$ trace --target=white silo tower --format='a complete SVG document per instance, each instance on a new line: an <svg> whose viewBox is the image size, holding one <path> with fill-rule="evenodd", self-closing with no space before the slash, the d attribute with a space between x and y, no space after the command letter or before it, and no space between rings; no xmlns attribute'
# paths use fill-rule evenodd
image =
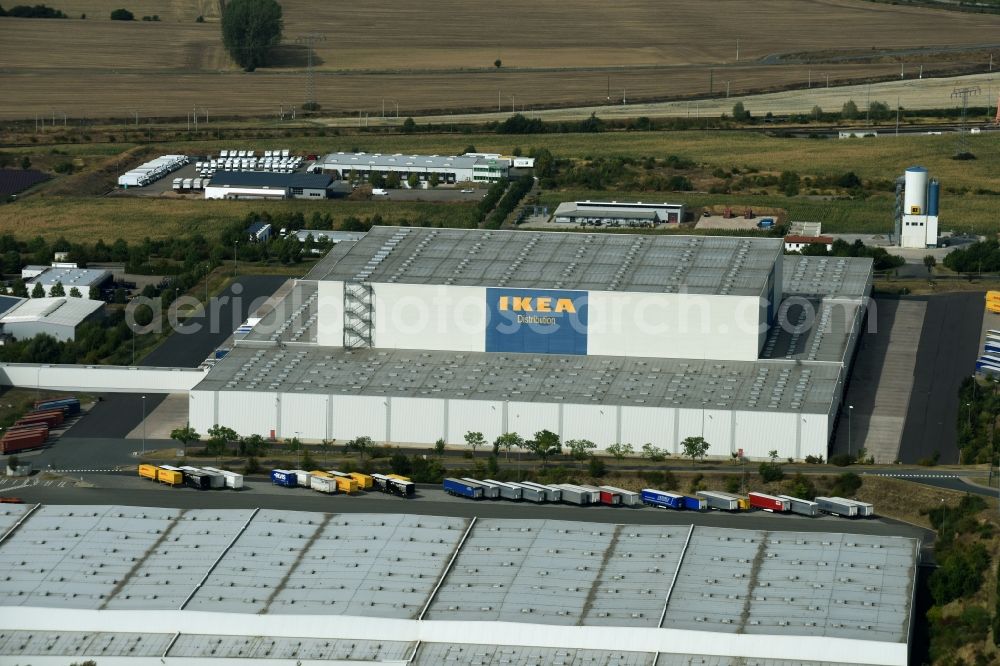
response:
<svg viewBox="0 0 1000 666"><path fill-rule="evenodd" d="M914 166L906 169L904 176L903 209L899 241L900 247L915 248L936 247L938 234L938 199L939 185L936 180L929 180L928 170L920 166ZM929 190L933 190L933 211L929 203Z"/></svg>

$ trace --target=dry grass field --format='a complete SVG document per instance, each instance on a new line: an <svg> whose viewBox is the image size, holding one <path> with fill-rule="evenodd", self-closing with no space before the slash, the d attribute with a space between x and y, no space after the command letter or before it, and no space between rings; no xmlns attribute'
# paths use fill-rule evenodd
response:
<svg viewBox="0 0 1000 666"><path fill-rule="evenodd" d="M861 0L679 0L669 3L646 0L599 3L589 0L489 3L458 2L415 3L396 0L350 4L283 0L286 45L279 49L279 66L246 74L234 68L221 47L217 3L206 0L124 0L50 0L73 18L66 20L0 19L0 41L4 46L0 119L27 118L56 111L73 118L116 117L134 109L146 117L182 116L196 105L215 116L276 114L280 105L301 104L305 95L304 47L294 44L297 37L316 32L326 39L315 45L318 100L330 114L348 115L361 110L380 115L384 97L405 116L426 111L495 108L498 98L503 109L599 103L611 98L654 99L707 94L711 75L718 93L729 80L732 94L769 87L804 84L811 72L836 81L890 75L899 68L894 62L821 62L825 58L894 52L893 57L925 64L926 73L983 58L981 54L933 54L936 49L997 44L1000 17L868 3ZM160 22L111 22L110 10L124 5L138 16L159 14ZM498 57L504 64L498 72L492 64ZM780 54L799 54L785 61ZM208 22L194 23L199 14Z"/></svg>

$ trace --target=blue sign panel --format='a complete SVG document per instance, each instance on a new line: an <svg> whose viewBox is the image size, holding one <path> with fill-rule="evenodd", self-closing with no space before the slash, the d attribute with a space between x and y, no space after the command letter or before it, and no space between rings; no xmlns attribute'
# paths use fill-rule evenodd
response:
<svg viewBox="0 0 1000 666"><path fill-rule="evenodd" d="M487 293L487 316L485 348L488 352L539 353L587 355L587 325L588 315L587 292L580 291L488 288Z"/></svg>

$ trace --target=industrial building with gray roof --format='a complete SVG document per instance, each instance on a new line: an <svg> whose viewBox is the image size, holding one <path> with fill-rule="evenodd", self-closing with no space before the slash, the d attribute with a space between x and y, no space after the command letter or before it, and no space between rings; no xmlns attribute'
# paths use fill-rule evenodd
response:
<svg viewBox="0 0 1000 666"><path fill-rule="evenodd" d="M18 657L45 664L68 658L157 657L176 663L211 663L212 658L341 660L345 663L651 665L820 663L835 653L846 663L892 666L906 663L919 544L907 538L683 526L641 526L543 520L466 519L394 514L335 514L266 510L157 509L148 507L11 505L0 508L0 607L0 659Z"/></svg>

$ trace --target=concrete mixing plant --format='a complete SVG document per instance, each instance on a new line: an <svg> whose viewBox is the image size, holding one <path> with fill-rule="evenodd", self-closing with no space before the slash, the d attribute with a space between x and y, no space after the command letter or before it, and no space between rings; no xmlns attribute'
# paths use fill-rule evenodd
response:
<svg viewBox="0 0 1000 666"><path fill-rule="evenodd" d="M895 220L895 236L900 247L909 248L928 248L937 246L938 230L938 212L940 192L940 183L935 179L929 179L927 170L923 167L913 166L906 170L903 178L897 180L897 200Z"/></svg>

